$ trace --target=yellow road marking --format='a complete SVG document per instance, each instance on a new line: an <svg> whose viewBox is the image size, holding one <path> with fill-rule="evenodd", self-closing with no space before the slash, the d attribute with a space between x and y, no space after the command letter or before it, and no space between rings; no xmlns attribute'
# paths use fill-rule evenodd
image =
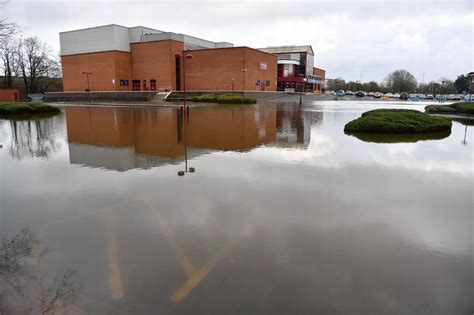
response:
<svg viewBox="0 0 474 315"><path fill-rule="evenodd" d="M169 243L175 254L183 270L189 277L196 272L196 270L189 258L185 255L183 250L181 246L177 240L174 234L167 226L161 217L157 216L157 220L160 230L165 237Z"/></svg>
<svg viewBox="0 0 474 315"><path fill-rule="evenodd" d="M116 222L113 216L113 209L108 208L105 214L105 227L107 248L108 266L108 277L109 287L113 299L122 299L124 296L121 271L119 261L118 248L116 238Z"/></svg>
<svg viewBox="0 0 474 315"><path fill-rule="evenodd" d="M227 246L223 248L215 255L201 268L188 277L188 279L181 288L177 290L171 295L170 299L175 302L179 302L185 298L191 291L195 287L201 282L204 278L216 265L220 261L227 255L232 247L236 242L232 242Z"/></svg>

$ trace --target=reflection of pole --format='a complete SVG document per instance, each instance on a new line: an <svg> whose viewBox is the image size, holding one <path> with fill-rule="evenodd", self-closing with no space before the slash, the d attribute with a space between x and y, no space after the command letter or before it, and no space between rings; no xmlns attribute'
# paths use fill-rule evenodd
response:
<svg viewBox="0 0 474 315"><path fill-rule="evenodd" d="M465 125L465 130L464 139L462 143L465 145L467 144L466 138L467 132L467 125Z"/></svg>
<svg viewBox="0 0 474 315"><path fill-rule="evenodd" d="M184 146L184 157L185 167L184 171L180 171L178 172L178 176L184 176L187 172L188 174L188 159L187 148L188 144L187 139L188 134L189 116L189 110L187 110L185 105L183 105L182 126L183 134L184 140L183 138ZM189 171L190 173L194 173L195 172L195 168L193 167L189 167Z"/></svg>

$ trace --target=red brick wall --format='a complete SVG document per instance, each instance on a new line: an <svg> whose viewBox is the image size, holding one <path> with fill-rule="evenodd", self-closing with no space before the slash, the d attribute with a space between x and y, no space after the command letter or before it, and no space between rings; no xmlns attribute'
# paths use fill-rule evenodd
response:
<svg viewBox="0 0 474 315"><path fill-rule="evenodd" d="M19 102L20 100L20 94L18 89L0 89L0 101L11 102Z"/></svg>
<svg viewBox="0 0 474 315"><path fill-rule="evenodd" d="M112 51L107 52L101 52L62 56L61 58L63 74L63 85L64 91L84 91L87 87L87 80L86 75L82 72L92 72L93 74L89 76L90 91L107 91L128 90L127 87L120 87L119 79L126 79L130 77L130 53L126 52ZM125 76L122 78L117 76ZM114 84L112 80L116 80Z"/></svg>
<svg viewBox="0 0 474 315"><path fill-rule="evenodd" d="M186 60L186 86L188 90L231 90L232 86L232 79L234 79L234 86L235 90L261 90L260 86L256 86L256 80L270 80L270 85L265 89L271 91L276 91L277 58L276 56L246 47L232 47L234 48L210 49L195 50L187 52L193 55L192 60ZM259 67L260 62L265 62L269 68L265 71L260 70ZM241 69L246 69L246 71L241 71Z"/></svg>
<svg viewBox="0 0 474 315"><path fill-rule="evenodd" d="M181 42L170 40L166 40L164 41L159 41L140 43L131 44L131 52L132 80L141 80L141 86L143 89L143 80L147 80L147 87L150 88L150 80L154 78L157 82L157 89L169 87L174 90L176 88L175 71L175 53L181 53L184 48L184 44Z"/></svg>
<svg viewBox="0 0 474 315"><path fill-rule="evenodd" d="M181 53L185 45L179 41L168 40L131 44L131 53L114 51L62 56L63 77L64 91L84 91L87 87L87 79L83 72L93 72L89 77L91 91L132 91L132 80L140 80L140 90L144 89L143 80L146 80L146 87L148 91L151 87L150 80L156 80L156 90L165 89L176 90L175 53ZM195 50L187 52L193 54L193 59L186 59L186 84L188 90L232 90L232 79L234 79L235 90L263 90L276 91L277 56L246 47L234 47L232 48L210 49ZM120 80L128 80L128 86L120 86ZM260 69L260 62L267 64L267 70ZM183 73L181 73L181 90L183 87ZM261 86L256 86L256 80L260 80ZM264 85L268 79L270 86Z"/></svg>
<svg viewBox="0 0 474 315"><path fill-rule="evenodd" d="M324 82L325 79L325 72L327 72L323 69L318 68L314 67L313 70L313 75L321 77Z"/></svg>

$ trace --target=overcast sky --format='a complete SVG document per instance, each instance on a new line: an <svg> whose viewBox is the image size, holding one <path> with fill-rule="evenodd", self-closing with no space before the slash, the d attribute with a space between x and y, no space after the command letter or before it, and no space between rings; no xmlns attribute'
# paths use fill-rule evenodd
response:
<svg viewBox="0 0 474 315"><path fill-rule="evenodd" d="M315 52L315 66L326 69L328 78L342 77L347 80L359 80L361 76L363 81L375 80L380 81L391 71L402 68L408 70L421 82L425 72L425 81L438 80L442 77L453 79L459 74L474 71L474 0L451 0L439 1L431 0L365 1L287 1L208 1L204 0L188 1L107 1L67 0L59 1L31 0L10 0L2 13L11 21L23 26L25 35L39 37L50 45L53 50L59 52L59 32L64 31L113 23L128 26L143 25L161 30L182 33L215 41L227 41L239 46L262 47L280 45L311 44Z"/></svg>

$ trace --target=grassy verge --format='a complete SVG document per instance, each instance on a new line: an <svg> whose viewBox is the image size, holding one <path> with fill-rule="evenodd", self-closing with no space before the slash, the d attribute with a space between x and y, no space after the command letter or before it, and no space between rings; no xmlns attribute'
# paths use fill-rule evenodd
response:
<svg viewBox="0 0 474 315"><path fill-rule="evenodd" d="M4 117L21 116L33 116L46 115L57 114L61 111L58 107L42 103L18 102L16 103L0 103L0 116Z"/></svg>
<svg viewBox="0 0 474 315"><path fill-rule="evenodd" d="M435 114L455 114L470 115L474 115L474 102L457 102L459 103L455 103L448 105L429 105L425 107L425 111L428 113Z"/></svg>
<svg viewBox="0 0 474 315"><path fill-rule="evenodd" d="M415 110L399 109L378 109L363 113L361 117L346 124L344 130L347 133L353 133L357 132L366 133L393 133L397 134L406 133L412 133L435 132L451 130L452 122L446 118L440 117L436 117L425 114Z"/></svg>
<svg viewBox="0 0 474 315"><path fill-rule="evenodd" d="M241 94L233 94L235 95L227 94L204 94L206 95L197 96L192 98L193 103L194 102L207 102L223 104L254 104L258 101L255 98L247 97Z"/></svg>

